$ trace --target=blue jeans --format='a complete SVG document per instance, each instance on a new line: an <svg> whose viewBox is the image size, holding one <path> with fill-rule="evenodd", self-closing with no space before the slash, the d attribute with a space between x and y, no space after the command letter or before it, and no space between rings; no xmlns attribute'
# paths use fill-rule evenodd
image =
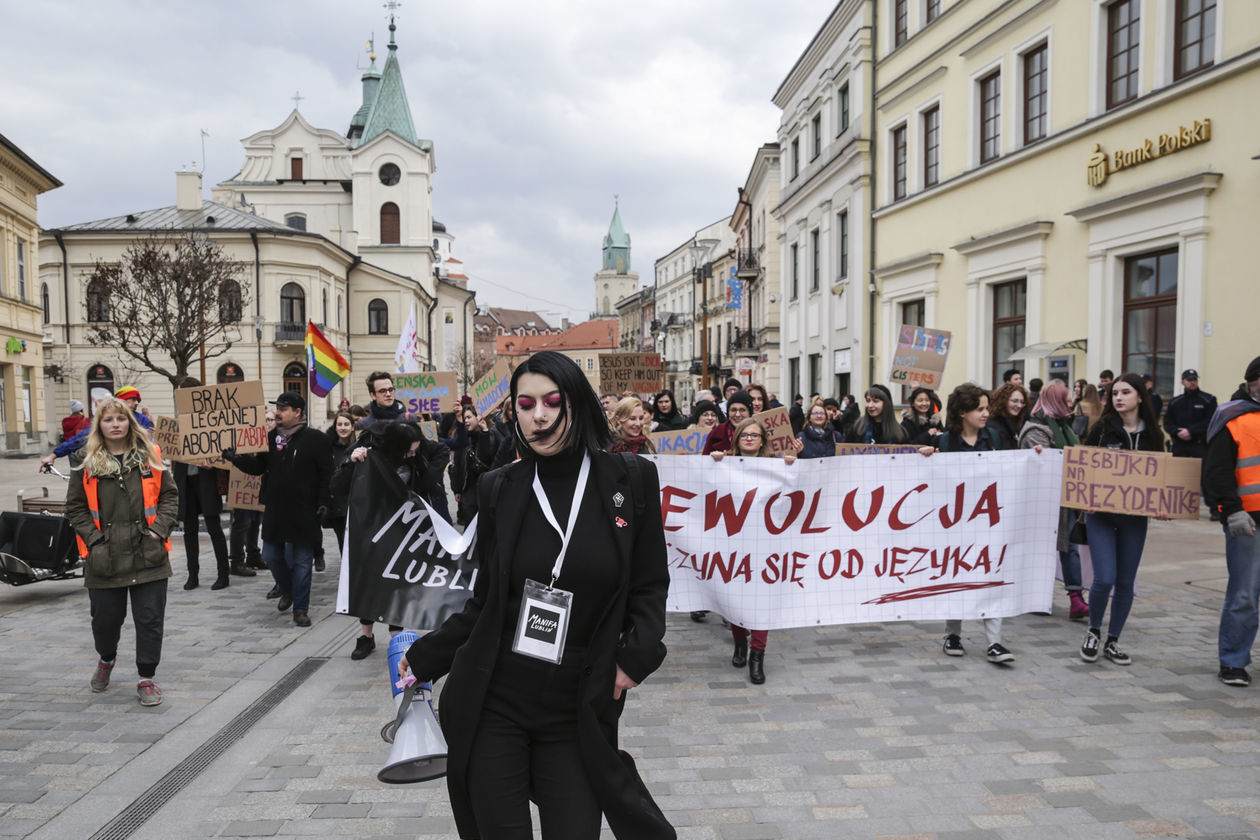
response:
<svg viewBox="0 0 1260 840"><path fill-rule="evenodd" d="M1234 537L1226 531L1226 560L1229 575L1219 630L1219 659L1222 667L1244 668L1252 662L1250 653L1260 625L1258 606L1260 602L1260 536L1246 537Z"/></svg>
<svg viewBox="0 0 1260 840"><path fill-rule="evenodd" d="M1109 596L1111 601L1111 615L1108 626L1108 636L1118 638L1127 619L1134 596L1134 584L1144 545L1148 523L1147 517L1108 513L1093 513L1086 516L1087 534L1094 574L1089 596L1089 627L1100 630L1107 609Z"/></svg>
<svg viewBox="0 0 1260 840"><path fill-rule="evenodd" d="M272 574L281 593L290 593L293 600L292 610L294 614L309 613L310 591L314 546L274 542L263 540L262 557Z"/></svg>
<svg viewBox="0 0 1260 840"><path fill-rule="evenodd" d="M1083 591L1081 561L1078 546L1073 543L1069 543L1069 550L1065 552L1059 552L1061 567L1065 588L1068 593Z"/></svg>

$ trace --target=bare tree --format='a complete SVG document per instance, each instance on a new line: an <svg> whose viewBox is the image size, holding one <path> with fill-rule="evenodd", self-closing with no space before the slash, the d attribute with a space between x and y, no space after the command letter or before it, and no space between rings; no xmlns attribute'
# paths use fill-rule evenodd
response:
<svg viewBox="0 0 1260 840"><path fill-rule="evenodd" d="M461 344L448 354L456 374L461 392L466 393L470 391L473 384L492 369L495 361L495 357L482 358L467 346Z"/></svg>
<svg viewBox="0 0 1260 840"><path fill-rule="evenodd" d="M240 338L240 322L249 298L247 288L236 279L246 271L244 263L227 260L217 243L196 233L174 238L157 234L131 244L118 264L97 261L86 287L87 341L94 346L110 348L148 370L166 377L173 386L206 360L225 355Z"/></svg>

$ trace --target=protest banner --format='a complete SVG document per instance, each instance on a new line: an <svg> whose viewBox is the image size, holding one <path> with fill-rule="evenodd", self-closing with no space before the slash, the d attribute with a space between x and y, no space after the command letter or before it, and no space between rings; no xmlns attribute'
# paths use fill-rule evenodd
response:
<svg viewBox="0 0 1260 840"><path fill-rule="evenodd" d="M226 507L233 509L244 510L263 511L266 507L260 502L261 482L261 476L255 476L244 473L234 467L230 467Z"/></svg>
<svg viewBox="0 0 1260 840"><path fill-rule="evenodd" d="M156 420L154 431L154 442L160 449L163 457L176 461L181 459L179 425L176 418L158 416Z"/></svg>
<svg viewBox="0 0 1260 840"><path fill-rule="evenodd" d="M508 395L510 386L511 370L506 361L500 359L492 369L474 384L471 393L473 404L478 414L483 416L492 409Z"/></svg>
<svg viewBox="0 0 1260 840"><path fill-rule="evenodd" d="M794 453L793 442L795 438L787 408L780 406L752 415L752 418L761 424L767 433L767 441L771 452L777 455L788 453Z"/></svg>
<svg viewBox="0 0 1260 840"><path fill-rule="evenodd" d="M459 407L457 373L449 371L429 371L414 373L394 373L395 399L402 402L407 413L412 414L457 412Z"/></svg>
<svg viewBox="0 0 1260 840"><path fill-rule="evenodd" d="M438 425L436 421L419 421L418 424L422 432L428 440L437 440L438 436Z"/></svg>
<svg viewBox="0 0 1260 840"><path fill-rule="evenodd" d="M1171 518L1198 518L1200 493L1199 472L1201 461L1190 458L1175 458L1168 453L1081 446L1064 448L1064 467L1060 501L1061 506L1076 509L1144 516L1167 516Z"/></svg>
<svg viewBox="0 0 1260 840"><path fill-rule="evenodd" d="M721 461L650 456L658 468L670 578L667 608L672 611L713 610L745 628L771 629L859 622L988 618L1050 610L1058 558L1055 548L1062 452L1022 450L975 455L943 453L930 458L881 455L839 459L801 459L790 465L771 458L728 458Z"/></svg>
<svg viewBox="0 0 1260 840"><path fill-rule="evenodd" d="M691 426L686 429L674 431L651 432L648 436L652 441L656 449L657 454L699 455L703 453L703 449L709 434L710 429L697 426Z"/></svg>
<svg viewBox="0 0 1260 840"><path fill-rule="evenodd" d="M627 392L644 395L657 393L663 386L664 368L659 354L651 353L600 353L598 357L600 393L618 395Z"/></svg>
<svg viewBox="0 0 1260 840"><path fill-rule="evenodd" d="M231 448L242 454L266 451L268 447L268 435L264 424L265 400L261 382L249 381L175 389L175 399L180 438L180 460L196 463L208 459L217 460L224 449Z"/></svg>
<svg viewBox="0 0 1260 840"><path fill-rule="evenodd" d="M853 444L844 443L835 445L835 452L836 456L845 455L908 454L912 453L917 455L920 447L912 444Z"/></svg>
<svg viewBox="0 0 1260 840"><path fill-rule="evenodd" d="M890 374L890 382L909 387L924 387L936 389L940 387L949 352L951 332L908 325L901 325Z"/></svg>
<svg viewBox="0 0 1260 840"><path fill-rule="evenodd" d="M476 517L462 536L417 496L410 494L392 466L378 453L370 450L352 478L349 499L348 527L345 542L347 560L341 564L336 611L360 618L422 630L437 628L450 615L460 610L472 593L478 574L472 544L476 531Z"/></svg>

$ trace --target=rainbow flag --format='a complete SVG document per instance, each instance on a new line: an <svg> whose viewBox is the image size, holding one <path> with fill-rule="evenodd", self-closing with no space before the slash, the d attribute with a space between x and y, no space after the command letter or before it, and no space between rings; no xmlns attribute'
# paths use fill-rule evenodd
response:
<svg viewBox="0 0 1260 840"><path fill-rule="evenodd" d="M322 397L327 396L332 389L351 369L349 364L313 323L309 319L305 339L308 361L309 385L312 395Z"/></svg>

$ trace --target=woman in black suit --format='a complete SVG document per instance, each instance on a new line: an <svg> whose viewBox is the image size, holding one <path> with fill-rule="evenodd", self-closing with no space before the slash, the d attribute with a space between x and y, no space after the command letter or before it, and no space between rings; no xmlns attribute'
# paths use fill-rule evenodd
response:
<svg viewBox="0 0 1260 840"><path fill-rule="evenodd" d="M628 692L655 671L664 659L665 602L669 581L655 465L636 456L606 453L610 432L597 396L576 364L561 354L543 350L516 368L509 387L523 459L485 476L478 487L481 518L476 551L479 569L475 591L461 612L412 645L398 667L424 681L450 674L441 696L441 722L448 744L448 791L461 838L532 838L529 800L538 804L544 840L598 838L602 813L617 838L640 840L677 837L639 776L629 755L617 749L617 726Z"/></svg>

